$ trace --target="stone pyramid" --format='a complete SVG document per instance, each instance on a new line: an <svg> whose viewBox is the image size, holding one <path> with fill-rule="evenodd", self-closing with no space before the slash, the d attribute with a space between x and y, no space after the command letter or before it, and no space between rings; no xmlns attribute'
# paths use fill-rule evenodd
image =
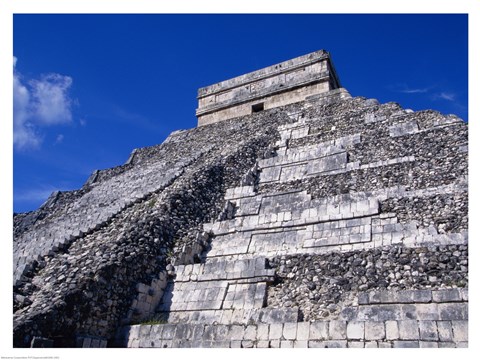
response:
<svg viewBox="0 0 480 360"><path fill-rule="evenodd" d="M413 112L395 103L380 104L377 100L351 96L340 84L328 51L318 51L199 90L198 128L174 132L160 145L134 150L125 165L94 172L80 190L54 193L37 211L14 215L14 347L23 347L351 347L467 347L468 291L468 210L468 125L457 117L430 110Z"/></svg>

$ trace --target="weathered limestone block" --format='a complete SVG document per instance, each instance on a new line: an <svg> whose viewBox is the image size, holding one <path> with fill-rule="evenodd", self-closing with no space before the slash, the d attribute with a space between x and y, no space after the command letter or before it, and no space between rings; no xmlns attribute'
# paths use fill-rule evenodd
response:
<svg viewBox="0 0 480 360"><path fill-rule="evenodd" d="M352 321L347 323L347 338L350 339L361 340L365 339L365 322L362 322Z"/></svg>

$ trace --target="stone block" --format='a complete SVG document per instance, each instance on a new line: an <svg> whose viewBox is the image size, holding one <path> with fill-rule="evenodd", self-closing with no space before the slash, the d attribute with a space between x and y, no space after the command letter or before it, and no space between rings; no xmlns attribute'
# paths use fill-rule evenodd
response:
<svg viewBox="0 0 480 360"><path fill-rule="evenodd" d="M257 326L255 325L247 325L247 326L244 332L244 336L243 339L246 340L251 340L253 341L257 339Z"/></svg>
<svg viewBox="0 0 480 360"><path fill-rule="evenodd" d="M438 345L439 348L455 348L456 346L457 345L453 342L439 342Z"/></svg>
<svg viewBox="0 0 480 360"><path fill-rule="evenodd" d="M261 324L257 324L257 339L260 340L268 340L269 338L269 325L260 323Z"/></svg>
<svg viewBox="0 0 480 360"><path fill-rule="evenodd" d="M92 339L90 346L92 348L99 348L100 346L100 340L98 339ZM145 344L147 342L142 339L140 339L140 347L142 347L142 340ZM149 347L148 345L147 347Z"/></svg>
<svg viewBox="0 0 480 360"><path fill-rule="evenodd" d="M393 345L389 342L379 342L381 341L377 342L378 346L378 348L391 348L392 346Z"/></svg>
<svg viewBox="0 0 480 360"><path fill-rule="evenodd" d="M367 303L372 304L389 303L393 303L398 301L394 300L394 296L395 297L397 293L394 293L386 291L381 291L373 290L368 293L368 299Z"/></svg>
<svg viewBox="0 0 480 360"><path fill-rule="evenodd" d="M410 290L403 290L405 291L391 292L386 292L387 296L390 295L390 298L388 302L397 303L410 303L414 302L413 297L414 291Z"/></svg>
<svg viewBox="0 0 480 360"><path fill-rule="evenodd" d="M228 340L229 339L228 335L229 327L226 325L222 325L216 324L218 325L215 325L214 335L214 339L218 341Z"/></svg>
<svg viewBox="0 0 480 360"><path fill-rule="evenodd" d="M328 334L329 322L327 321L316 321L318 322L314 322L310 323L309 335L309 339L312 340L327 340L328 338Z"/></svg>
<svg viewBox="0 0 480 360"><path fill-rule="evenodd" d="M254 348L254 342L250 340L242 340L241 345L242 348Z"/></svg>
<svg viewBox="0 0 480 360"><path fill-rule="evenodd" d="M438 336L440 341L443 342L452 342L453 340L453 336L452 325L450 321L437 321L436 324L437 324Z"/></svg>
<svg viewBox="0 0 480 360"><path fill-rule="evenodd" d="M419 342L417 341L404 341L400 340L398 341L394 341L393 343L393 347L396 348L418 348L419 346Z"/></svg>
<svg viewBox="0 0 480 360"><path fill-rule="evenodd" d="M210 341L215 340L215 331L216 325L205 325L203 337L204 340L208 340Z"/></svg>
<svg viewBox="0 0 480 360"><path fill-rule="evenodd" d="M133 348L139 348L140 346L140 341L139 339L135 339L131 341L130 347Z"/></svg>
<svg viewBox="0 0 480 360"><path fill-rule="evenodd" d="M192 348L193 342L189 339L181 339L183 340L179 341L179 346L177 347L186 348Z"/></svg>
<svg viewBox="0 0 480 360"><path fill-rule="evenodd" d="M329 326L329 339L334 340L342 339L346 339L346 321L338 320L331 320Z"/></svg>
<svg viewBox="0 0 480 360"><path fill-rule="evenodd" d="M256 347L259 348L269 348L269 341L263 340L259 340Z"/></svg>
<svg viewBox="0 0 480 360"><path fill-rule="evenodd" d="M422 348L438 348L438 342L432 341L419 341L419 347Z"/></svg>
<svg viewBox="0 0 480 360"><path fill-rule="evenodd" d="M129 331L129 338L132 339L138 339L140 334L140 330L141 326L139 325L131 325Z"/></svg>
<svg viewBox="0 0 480 360"><path fill-rule="evenodd" d="M244 310L242 309L234 309L232 314L231 323L236 324L243 323Z"/></svg>
<svg viewBox="0 0 480 360"><path fill-rule="evenodd" d="M347 336L347 339L363 340L365 337L365 323L360 321L351 321L347 323L347 328L346 332Z"/></svg>
<svg viewBox="0 0 480 360"><path fill-rule="evenodd" d="M191 328L188 324L177 324L175 328L175 332L173 338L176 339L183 339L190 338L192 329Z"/></svg>
<svg viewBox="0 0 480 360"><path fill-rule="evenodd" d="M432 299L432 291L430 290L413 290L413 301L416 303L427 303L431 301Z"/></svg>
<svg viewBox="0 0 480 360"><path fill-rule="evenodd" d="M157 348L161 348L162 346L162 340L160 339L156 339L152 341L153 343L152 347Z"/></svg>
<svg viewBox="0 0 480 360"><path fill-rule="evenodd" d="M294 346L292 347L297 348L308 348L308 341L306 340L297 340L295 341L294 342Z"/></svg>
<svg viewBox="0 0 480 360"><path fill-rule="evenodd" d="M197 342L198 346L195 347L202 348L212 348L214 343L212 340L202 340Z"/></svg>
<svg viewBox="0 0 480 360"><path fill-rule="evenodd" d="M382 305L375 305L359 307L357 316L358 320L371 321L383 321L394 320L404 317L401 305L391 304L386 305L380 304Z"/></svg>
<svg viewBox="0 0 480 360"><path fill-rule="evenodd" d="M283 324L279 323L273 323L275 324L270 324L269 335L269 340L277 340L282 338L283 330Z"/></svg>
<svg viewBox="0 0 480 360"><path fill-rule="evenodd" d="M419 321L419 326L420 340L431 341L438 341L438 335L436 321Z"/></svg>
<svg viewBox="0 0 480 360"><path fill-rule="evenodd" d="M347 347L350 348L362 348L366 347L363 345L365 345L363 341L348 341L347 343Z"/></svg>
<svg viewBox="0 0 480 360"><path fill-rule="evenodd" d="M308 347L311 348L326 348L327 346L327 342L325 341L312 340L308 341Z"/></svg>
<svg viewBox="0 0 480 360"><path fill-rule="evenodd" d="M376 341L366 341L364 345L365 348L378 348L378 345Z"/></svg>
<svg viewBox="0 0 480 360"><path fill-rule="evenodd" d="M432 297L434 302L455 302L462 301L462 296L459 289L453 288L455 289L444 289L433 291L432 292Z"/></svg>
<svg viewBox="0 0 480 360"><path fill-rule="evenodd" d="M151 327L151 325L142 325L140 329L140 335L143 339L143 337L148 337L150 333Z"/></svg>
<svg viewBox="0 0 480 360"><path fill-rule="evenodd" d="M254 299L252 308L262 308L265 304L265 299Z"/></svg>
<svg viewBox="0 0 480 360"><path fill-rule="evenodd" d="M389 340L394 340L399 339L399 332L398 325L397 321L387 321L385 322L386 334L386 339Z"/></svg>
<svg viewBox="0 0 480 360"><path fill-rule="evenodd" d="M273 340L269 341L269 347L272 348L280 348L280 340Z"/></svg>
<svg viewBox="0 0 480 360"><path fill-rule="evenodd" d="M190 325L191 329L191 339L198 340L199 340L203 339L203 335L205 326L204 324L192 324Z"/></svg>
<svg viewBox="0 0 480 360"><path fill-rule="evenodd" d="M369 304L369 294L365 292L363 292L358 294L358 304L361 305L365 305Z"/></svg>
<svg viewBox="0 0 480 360"><path fill-rule="evenodd" d="M294 346L294 341L292 340L282 340L280 343L280 348L293 348Z"/></svg>
<svg viewBox="0 0 480 360"><path fill-rule="evenodd" d="M453 340L456 342L467 342L468 340L468 321L464 321L460 320L461 321L455 321L455 320L451 322L452 326L453 334Z"/></svg>
<svg viewBox="0 0 480 360"><path fill-rule="evenodd" d="M182 348L186 346L187 342L187 340L183 339L175 339L171 341L170 347L173 348Z"/></svg>
<svg viewBox="0 0 480 360"><path fill-rule="evenodd" d="M308 322L300 322L298 323L297 324L297 332L296 339L299 340L308 340L309 338L310 323Z"/></svg>
<svg viewBox="0 0 480 360"><path fill-rule="evenodd" d="M266 323L277 323L294 322L298 322L298 308L292 308L288 309L261 309L261 315L259 315L259 321Z"/></svg>
<svg viewBox="0 0 480 360"><path fill-rule="evenodd" d="M411 121L403 123L396 124L390 127L389 128L389 133L391 137L398 137L410 134L413 134L419 131L419 129L418 124L416 120L411 120Z"/></svg>
<svg viewBox="0 0 480 360"><path fill-rule="evenodd" d="M83 341L82 346L83 348L87 348L91 347L91 341L92 339L88 337L86 338L84 338ZM38 346L35 346L34 341L32 341L32 343L31 347L36 347ZM34 340L36 340L35 337ZM53 342L52 345L53 347Z"/></svg>
<svg viewBox="0 0 480 360"><path fill-rule="evenodd" d="M329 341L325 341L325 346L323 347L330 348L347 348L347 341L345 340L327 340Z"/></svg>
<svg viewBox="0 0 480 360"><path fill-rule="evenodd" d="M221 319L220 322L227 325L231 323L232 316L233 314L233 310L229 309L226 309L222 311Z"/></svg>
<svg viewBox="0 0 480 360"><path fill-rule="evenodd" d="M418 322L415 320L403 320L398 322L399 334L399 338L403 340L418 340L419 338L419 333Z"/></svg>
<svg viewBox="0 0 480 360"><path fill-rule="evenodd" d="M305 248L316 247L315 242L316 244L316 241L312 239L308 240L305 240L303 244L304 249Z"/></svg>
<svg viewBox="0 0 480 360"><path fill-rule="evenodd" d="M384 322L372 322L368 321L366 322L365 323L365 339L368 340L381 340L385 339L385 326Z"/></svg>
<svg viewBox="0 0 480 360"><path fill-rule="evenodd" d="M440 320L468 320L468 307L466 303L439 303L438 308Z"/></svg>
<svg viewBox="0 0 480 360"><path fill-rule="evenodd" d="M283 327L283 338L287 340L295 340L297 335L297 323L285 323Z"/></svg>
<svg viewBox="0 0 480 360"><path fill-rule="evenodd" d="M230 327L228 333L228 337L232 340L243 340L244 334L244 326L242 325L230 325Z"/></svg>
<svg viewBox="0 0 480 360"><path fill-rule="evenodd" d="M230 342L230 348L241 348L241 345L242 341L240 340L233 340L231 341Z"/></svg>
<svg viewBox="0 0 480 360"><path fill-rule="evenodd" d="M416 314L416 318L419 320L440 320L439 310L438 308L438 304L434 303L430 303L428 304L419 304L415 305Z"/></svg>

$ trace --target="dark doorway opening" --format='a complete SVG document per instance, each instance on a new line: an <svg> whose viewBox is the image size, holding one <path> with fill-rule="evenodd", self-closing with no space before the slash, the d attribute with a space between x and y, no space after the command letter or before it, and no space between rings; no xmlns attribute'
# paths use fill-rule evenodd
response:
<svg viewBox="0 0 480 360"><path fill-rule="evenodd" d="M252 105L252 113L260 112L264 110L264 103L260 103Z"/></svg>

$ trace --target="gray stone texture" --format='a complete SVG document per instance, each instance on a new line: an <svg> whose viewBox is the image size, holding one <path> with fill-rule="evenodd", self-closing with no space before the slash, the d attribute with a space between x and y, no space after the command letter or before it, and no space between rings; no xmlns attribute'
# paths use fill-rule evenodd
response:
<svg viewBox="0 0 480 360"><path fill-rule="evenodd" d="M397 321L387 321L385 322L386 334L386 339L389 340L395 340L399 339L399 330Z"/></svg>
<svg viewBox="0 0 480 360"><path fill-rule="evenodd" d="M345 321L337 320L331 320L329 326L329 339L335 340L338 339L345 339L346 337L346 323Z"/></svg>
<svg viewBox="0 0 480 360"><path fill-rule="evenodd" d="M398 321L399 335L400 339L405 340L418 340L419 338L419 333L418 322L415 320L401 320L403 321Z"/></svg>
<svg viewBox="0 0 480 360"><path fill-rule="evenodd" d="M365 339L365 322L360 322L352 321L347 323L347 338L350 339L362 340Z"/></svg>
<svg viewBox="0 0 480 360"><path fill-rule="evenodd" d="M456 342L467 342L468 340L468 323L467 321L459 320L454 320L453 322L452 320L453 340Z"/></svg>
<svg viewBox="0 0 480 360"><path fill-rule="evenodd" d="M438 341L438 337L437 326L435 321L419 321L419 328L420 338L421 340L432 341Z"/></svg>
<svg viewBox="0 0 480 360"><path fill-rule="evenodd" d="M297 338L297 323L285 323L283 327L283 338L287 340L293 340Z"/></svg>
<svg viewBox="0 0 480 360"><path fill-rule="evenodd" d="M308 322L300 322L297 324L297 328L296 339L300 341L304 341L309 339L310 325L310 323Z"/></svg>
<svg viewBox="0 0 480 360"><path fill-rule="evenodd" d="M381 340L385 339L385 326L384 322L366 322L365 325L365 339L368 340Z"/></svg>
<svg viewBox="0 0 480 360"><path fill-rule="evenodd" d="M310 324L309 337L310 339L319 340L327 340L328 338L328 332L329 322L325 321L320 321L318 322L314 322Z"/></svg>
<svg viewBox="0 0 480 360"><path fill-rule="evenodd" d="M287 61L283 70L270 67L199 90L199 123L210 125L172 133L163 144L134 150L124 166L94 172L81 189L69 192L56 192L36 212L14 215L14 346L30 346L33 340L58 347L59 338L76 346L101 347L109 346L148 347L260 347L264 348L345 347L463 347L468 345L468 128L459 118L430 111L412 112L394 103L380 104L375 99L351 98L340 85L325 51ZM251 107L265 94L264 109ZM275 82L283 76L285 89ZM289 91L304 80L304 87ZM146 320L146 325L131 325Z"/></svg>

